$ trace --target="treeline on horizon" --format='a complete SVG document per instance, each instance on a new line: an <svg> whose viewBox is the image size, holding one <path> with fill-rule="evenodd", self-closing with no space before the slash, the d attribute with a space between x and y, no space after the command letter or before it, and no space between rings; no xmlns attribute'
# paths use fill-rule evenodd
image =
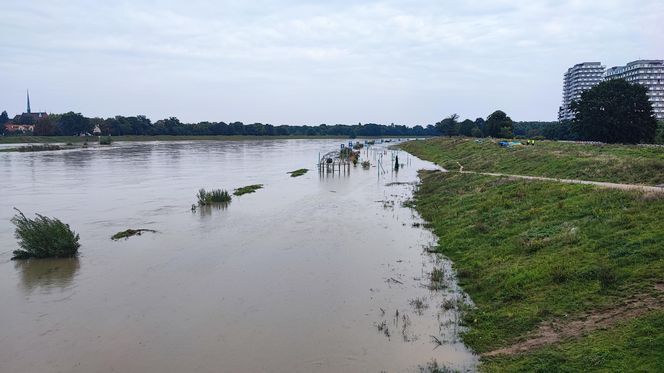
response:
<svg viewBox="0 0 664 373"><path fill-rule="evenodd" d="M145 116L116 116L112 118L88 118L79 113L70 112L62 114L51 114L47 117L37 120L30 116L16 116L15 124L35 125L33 136L77 136L92 133L98 127L102 135L123 136L129 135L140 136L172 135L177 136L326 136L353 137L410 136L434 136L447 135L441 130L440 122L435 125L418 125L411 127L393 124L387 125L371 123L351 125L342 124L310 126L306 125L276 125L258 123L246 124L239 122L212 122L184 123L175 117L160 120L153 122ZM525 122L514 122L513 135L519 137L538 137L556 139L558 132L558 122L529 121ZM459 124L458 134L477 137L487 136L483 118L478 118L474 121L465 120ZM0 117L0 126L10 121L7 115L4 111ZM25 133L16 133L16 135L25 135Z"/></svg>

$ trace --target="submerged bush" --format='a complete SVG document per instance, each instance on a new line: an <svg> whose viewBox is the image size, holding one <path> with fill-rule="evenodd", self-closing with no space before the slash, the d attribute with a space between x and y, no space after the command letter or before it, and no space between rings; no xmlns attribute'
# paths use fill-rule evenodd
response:
<svg viewBox="0 0 664 373"><path fill-rule="evenodd" d="M244 194L253 193L257 190L263 188L263 184L255 184L253 185L246 186L239 188L235 189L234 193L232 193L236 196L240 196Z"/></svg>
<svg viewBox="0 0 664 373"><path fill-rule="evenodd" d="M298 177L303 175L306 174L309 170L305 168L304 168L293 171L289 172L288 172L291 176L292 177Z"/></svg>
<svg viewBox="0 0 664 373"><path fill-rule="evenodd" d="M46 217L37 213L37 219L28 219L20 210L14 209L19 212L10 221L16 226L15 235L22 250L15 250L13 259L41 258L60 257L72 257L76 255L80 246L79 242L79 235L72 231L69 226L58 219Z"/></svg>
<svg viewBox="0 0 664 373"><path fill-rule="evenodd" d="M202 188L201 188L197 195L199 205L202 206L218 203L227 203L231 201L231 195L225 190L218 189L210 191L209 192Z"/></svg>
<svg viewBox="0 0 664 373"><path fill-rule="evenodd" d="M112 141L112 140L111 136L104 136L99 138L99 144L102 145L111 145Z"/></svg>
<svg viewBox="0 0 664 373"><path fill-rule="evenodd" d="M140 236L141 235L146 232L154 233L158 233L157 232L156 230L148 229L127 229L127 230L119 232L113 235L111 238L113 240L127 239L136 235Z"/></svg>

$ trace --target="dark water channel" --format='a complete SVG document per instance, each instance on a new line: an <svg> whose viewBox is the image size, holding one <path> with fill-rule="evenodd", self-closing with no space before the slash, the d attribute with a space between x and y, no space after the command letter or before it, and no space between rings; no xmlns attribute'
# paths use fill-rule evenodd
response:
<svg viewBox="0 0 664 373"><path fill-rule="evenodd" d="M267 141L115 143L112 147L54 152L0 154L0 372L409 372L433 360L454 369L473 370L477 359L458 341L458 304L463 298L456 285L448 263L423 252L436 239L429 231L412 225L421 221L413 210L400 205L411 196L417 170L434 166L402 152L398 154L403 166L397 174L385 163L386 174L379 175L377 168L352 168L349 174L319 175L315 168L318 154L338 148L342 140L271 140ZM11 251L17 248L10 220L14 205L30 216L37 212L62 219L81 235L81 254L77 259L10 261ZM226 209L190 211L198 188L232 188L262 182L264 189L234 199ZM109 236L128 228L148 228L160 231L115 242ZM430 291L429 273L436 267L445 270L443 290ZM361 154L373 163L381 153L387 164L394 152L379 145ZM285 172L305 167L312 170L302 177L292 178ZM438 346L432 335L444 343Z"/></svg>

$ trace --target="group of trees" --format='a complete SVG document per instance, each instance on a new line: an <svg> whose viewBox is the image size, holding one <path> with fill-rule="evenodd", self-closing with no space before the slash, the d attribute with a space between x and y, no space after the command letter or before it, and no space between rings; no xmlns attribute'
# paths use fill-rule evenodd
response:
<svg viewBox="0 0 664 373"><path fill-rule="evenodd" d="M655 141L658 125L653 112L652 104L647 95L648 87L638 84L631 84L621 78L602 82L593 88L582 93L581 99L572 103L572 109L576 115L571 124L571 132L579 138L610 143L638 143L642 142L649 143Z"/></svg>
<svg viewBox="0 0 664 373"><path fill-rule="evenodd" d="M458 123L459 115L453 114L437 123L436 127L441 135L446 136L459 136L457 135L472 137L494 137L509 138L513 137L514 121L502 111L498 110L488 116L486 120L482 118L478 118L474 121L467 119Z"/></svg>
<svg viewBox="0 0 664 373"><path fill-rule="evenodd" d="M572 121L554 122L514 122L503 112L499 110L493 113L485 120L479 118L474 121L468 120L459 123L456 113L435 124L439 132L442 136L461 136L483 137L487 136L503 138L517 137L522 138L537 138L557 140L573 140L596 141L611 143L655 143L664 144L664 121L656 122L652 105L647 95L648 88L642 85L629 83L621 78L604 82L582 93L580 100L573 102L572 107L576 117Z"/></svg>
<svg viewBox="0 0 664 373"><path fill-rule="evenodd" d="M79 113L52 114L38 120L27 114L13 119L20 124L34 124L34 135L47 136L92 134L97 127L102 135L237 135L264 136L339 136L343 137L388 136L457 136L511 138L543 138L555 140L584 140L629 143L664 143L664 122L657 123L653 114L653 109L647 95L647 87L617 79L603 82L582 94L581 99L572 104L572 109L575 113L575 120L562 122L514 122L505 112L498 110L489 115L486 119L466 120L459 122L458 114L453 114L434 125L408 127L403 125L360 124L350 126L345 124L309 126L274 125L258 123L251 124L216 122L183 123L176 117L159 120L154 123L145 116L117 116L113 118L88 118ZM4 125L10 119L4 110L0 115L0 135L5 129Z"/></svg>
<svg viewBox="0 0 664 373"><path fill-rule="evenodd" d="M153 123L150 119L142 115L129 117L119 116L112 118L88 118L79 113L70 112L63 114L52 114L37 121L34 128L34 135L45 136L75 136L83 134L92 134L97 127L102 135L228 135L269 136L336 136L351 137L374 136L435 136L439 133L433 125L408 127L404 125L361 124L353 125L338 124L334 125L321 124L317 126L272 125L259 123L245 124L238 122L227 123L223 122L202 122L190 124L182 122L176 117L159 120Z"/></svg>

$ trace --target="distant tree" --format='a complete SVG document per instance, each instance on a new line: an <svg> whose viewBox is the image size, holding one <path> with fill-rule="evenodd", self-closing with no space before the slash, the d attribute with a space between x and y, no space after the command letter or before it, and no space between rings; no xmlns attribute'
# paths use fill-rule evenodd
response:
<svg viewBox="0 0 664 373"><path fill-rule="evenodd" d="M458 134L458 120L459 116L457 114L453 114L448 117L437 123L436 122L436 127L440 133L445 136L454 136Z"/></svg>
<svg viewBox="0 0 664 373"><path fill-rule="evenodd" d="M513 134L513 123L512 119L508 116L502 110L497 110L490 115L487 119L485 125L485 134L492 137L511 138Z"/></svg>
<svg viewBox="0 0 664 373"><path fill-rule="evenodd" d="M58 124L61 134L67 136L76 136L84 134L92 133L93 128L90 119L79 113L69 112L60 116Z"/></svg>
<svg viewBox="0 0 664 373"><path fill-rule="evenodd" d="M468 136L468 137L472 136L472 129L476 127L474 122L472 120L466 119L459 124L459 134L463 136Z"/></svg>
<svg viewBox="0 0 664 373"><path fill-rule="evenodd" d="M655 143L660 144L664 144L664 120L662 120L658 122L658 124L657 129L655 137Z"/></svg>
<svg viewBox="0 0 664 373"><path fill-rule="evenodd" d="M9 122L9 118L7 113L8 112L4 111L0 114L0 135L3 135L7 133L5 126L6 123Z"/></svg>
<svg viewBox="0 0 664 373"><path fill-rule="evenodd" d="M475 120L475 124L478 128L483 134L485 137L485 121L484 119L480 117Z"/></svg>
<svg viewBox="0 0 664 373"><path fill-rule="evenodd" d="M623 79L616 79L602 82L593 88L582 93L580 100L572 103L572 107L575 117L572 122L573 129L581 139L613 143L629 143L652 142L655 137L657 126L652 107L647 95L648 88L639 84L631 84Z"/></svg>
<svg viewBox="0 0 664 373"><path fill-rule="evenodd" d="M474 126L471 131L471 136L474 137L480 138L483 137L483 134L481 130L476 126Z"/></svg>
<svg viewBox="0 0 664 373"><path fill-rule="evenodd" d="M48 116L37 121L34 128L34 136L56 136L60 134L59 128L53 122Z"/></svg>

